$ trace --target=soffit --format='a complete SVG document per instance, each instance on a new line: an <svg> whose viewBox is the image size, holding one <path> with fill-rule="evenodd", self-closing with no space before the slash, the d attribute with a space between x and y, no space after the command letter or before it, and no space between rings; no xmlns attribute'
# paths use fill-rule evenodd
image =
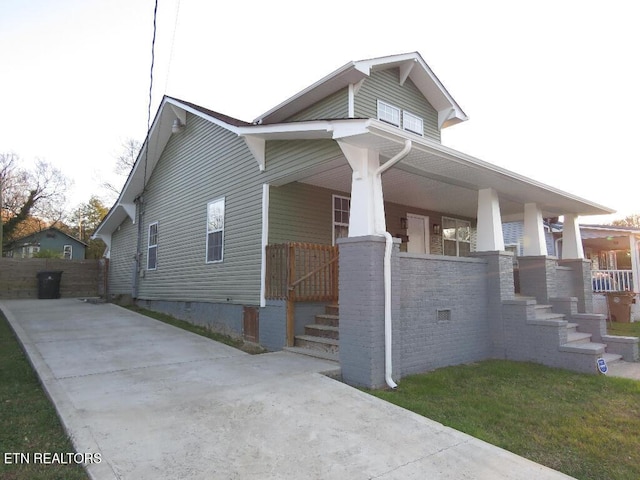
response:
<svg viewBox="0 0 640 480"><path fill-rule="evenodd" d="M502 217L513 219L522 218L525 203L537 203L545 217L555 217L566 214L587 215L597 215L612 213L609 209L548 186L445 147L429 140L402 132L377 122L369 122L368 132L336 138L339 141L380 152L381 163L399 153L406 138L414 137L411 152L382 176L385 200L410 206L470 217L476 217L478 190L492 188L498 192ZM345 161L334 168L312 173L297 180L306 183L347 192L351 191L351 169Z"/></svg>

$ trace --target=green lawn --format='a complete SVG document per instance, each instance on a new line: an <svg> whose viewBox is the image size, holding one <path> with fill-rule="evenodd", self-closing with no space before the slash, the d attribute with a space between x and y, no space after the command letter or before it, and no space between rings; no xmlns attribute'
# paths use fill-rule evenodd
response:
<svg viewBox="0 0 640 480"><path fill-rule="evenodd" d="M607 329L609 334L614 335L629 336L633 336L640 337L640 322L627 323L613 322L607 322Z"/></svg>
<svg viewBox="0 0 640 480"><path fill-rule="evenodd" d="M534 364L492 360L474 364L445 368L425 374L403 378L396 391L370 391L371 394L525 457L580 479L640 479L640 382L625 379L575 373Z"/></svg>
<svg viewBox="0 0 640 480"><path fill-rule="evenodd" d="M69 465L33 463L34 454L51 453L74 453L74 449L59 421L55 410L42 388L38 378L32 368L5 317L0 313L0 478L7 480L76 480L89 478L82 466L74 464ZM30 454L30 464L18 464L13 461L13 456L5 457L12 453Z"/></svg>

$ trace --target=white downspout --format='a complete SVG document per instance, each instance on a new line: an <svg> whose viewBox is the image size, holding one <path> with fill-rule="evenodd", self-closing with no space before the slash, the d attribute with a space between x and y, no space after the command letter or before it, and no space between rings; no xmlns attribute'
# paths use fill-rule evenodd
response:
<svg viewBox="0 0 640 480"><path fill-rule="evenodd" d="M385 236L384 275L384 304L385 332L385 380L388 386L393 389L397 388L397 384L392 380L392 325L391 302L391 257L393 245L393 240L391 234L380 224L379 217L376 216L375 229L376 234ZM406 140L402 150L392 158L382 165L377 168L375 172L376 180L374 184L376 189L380 190L374 197L379 200L383 199L382 190L381 174L403 159L410 152L412 145L411 140ZM383 204L376 207L376 212L384 212Z"/></svg>

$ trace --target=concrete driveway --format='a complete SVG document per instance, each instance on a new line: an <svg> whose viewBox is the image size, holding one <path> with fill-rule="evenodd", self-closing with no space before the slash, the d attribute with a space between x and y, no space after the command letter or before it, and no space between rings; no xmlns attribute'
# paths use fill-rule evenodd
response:
<svg viewBox="0 0 640 480"><path fill-rule="evenodd" d="M14 300L0 302L0 306L18 335L80 453L99 453L103 461L87 465L88 474L98 480L127 479L400 479L565 479L569 477L356 390L321 373L335 371L337 364L285 352L272 353L253 356L110 304L93 304L74 299L51 300Z"/></svg>

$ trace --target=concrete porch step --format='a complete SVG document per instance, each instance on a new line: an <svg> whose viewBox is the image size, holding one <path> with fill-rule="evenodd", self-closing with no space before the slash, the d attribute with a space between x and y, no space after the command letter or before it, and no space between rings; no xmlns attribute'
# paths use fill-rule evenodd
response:
<svg viewBox="0 0 640 480"><path fill-rule="evenodd" d="M590 342L592 335L588 333L576 332L569 332L567 338L567 343L590 343Z"/></svg>
<svg viewBox="0 0 640 480"><path fill-rule="evenodd" d="M571 331L577 331L579 324L575 323L567 323L567 329Z"/></svg>
<svg viewBox="0 0 640 480"><path fill-rule="evenodd" d="M538 320L563 320L565 317L565 315L551 312L542 312L536 311L536 316L534 317Z"/></svg>
<svg viewBox="0 0 640 480"><path fill-rule="evenodd" d="M328 338L338 340L339 338L339 330L337 326L333 326L320 324L311 324L305 326L305 334L309 336Z"/></svg>
<svg viewBox="0 0 640 480"><path fill-rule="evenodd" d="M338 340L334 339L305 335L295 336L295 341L294 346L322 351L337 354L339 346Z"/></svg>
<svg viewBox="0 0 640 480"><path fill-rule="evenodd" d="M336 314L320 314L315 316L316 324L329 326L338 328L339 323L339 316Z"/></svg>
<svg viewBox="0 0 640 480"><path fill-rule="evenodd" d="M284 347L283 350L299 354L331 361L339 363L339 354L318 350L306 348L294 347Z"/></svg>
<svg viewBox="0 0 640 480"><path fill-rule="evenodd" d="M619 362L623 359L622 355L615 354L611 353L607 353L605 352L602 356L608 365L612 364L613 363Z"/></svg>
<svg viewBox="0 0 640 480"><path fill-rule="evenodd" d="M336 304L325 305L325 313L331 315L335 315L335 316L339 315L339 306L340 305Z"/></svg>
<svg viewBox="0 0 640 480"><path fill-rule="evenodd" d="M588 342L590 343L567 343L559 346L559 350L563 352L580 353L584 354L597 355L604 355L606 346L605 344Z"/></svg>

